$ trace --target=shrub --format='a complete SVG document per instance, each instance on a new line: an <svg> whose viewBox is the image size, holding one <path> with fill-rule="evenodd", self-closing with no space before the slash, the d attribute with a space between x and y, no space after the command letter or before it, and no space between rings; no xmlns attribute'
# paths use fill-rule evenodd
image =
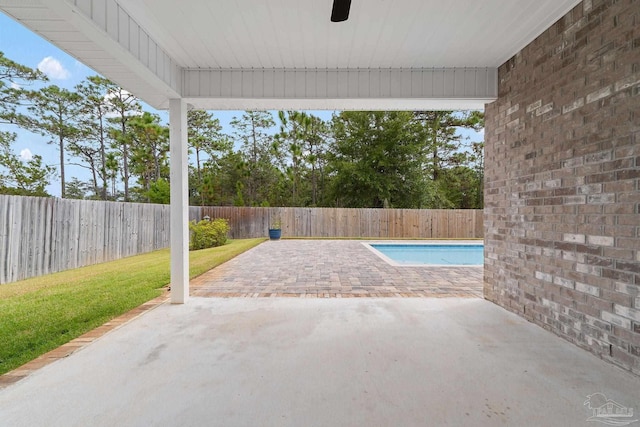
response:
<svg viewBox="0 0 640 427"><path fill-rule="evenodd" d="M206 220L202 220L198 222L192 221L189 224L191 238L190 245L190 250L196 250L220 246L224 245L227 241L227 235L230 229L227 219L218 218L211 221Z"/></svg>

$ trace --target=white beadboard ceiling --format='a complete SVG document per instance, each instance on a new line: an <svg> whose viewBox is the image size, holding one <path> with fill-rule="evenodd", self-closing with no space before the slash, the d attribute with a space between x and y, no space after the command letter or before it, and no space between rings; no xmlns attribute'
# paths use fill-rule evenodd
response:
<svg viewBox="0 0 640 427"><path fill-rule="evenodd" d="M423 108L474 108L496 97L497 68L577 4L580 0L353 0L349 20L341 23L330 23L331 0L0 0L0 9L51 41L84 63L130 90L155 107L167 108L169 98L183 97L200 108Z"/></svg>
<svg viewBox="0 0 640 427"><path fill-rule="evenodd" d="M135 17L140 25L149 31L184 68L238 68L413 68L450 67L498 67L545 29L576 2L559 0L353 0L349 20L342 23L330 23L332 0L228 0L222 1L200 0L120 0L121 6Z"/></svg>

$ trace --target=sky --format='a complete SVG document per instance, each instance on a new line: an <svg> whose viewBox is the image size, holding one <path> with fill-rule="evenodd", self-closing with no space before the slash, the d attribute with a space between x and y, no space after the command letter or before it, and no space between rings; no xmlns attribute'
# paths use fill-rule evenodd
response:
<svg viewBox="0 0 640 427"><path fill-rule="evenodd" d="M72 88L88 75L93 75L92 71L11 19L0 12L0 49L6 57L31 68L39 68L50 78L50 83L67 88ZM36 154L41 155L47 164L57 165L56 159L58 154L54 146L48 145L45 138L14 126L5 126L0 130L16 132L18 136L14 145L14 149L23 159L27 159ZM46 188L50 194L59 195L60 191L59 182L54 181ZM74 176L75 172L70 166L70 174Z"/></svg>
<svg viewBox="0 0 640 427"><path fill-rule="evenodd" d="M4 14L0 11L0 49L6 57L18 63L41 71L47 75L49 79L48 84L54 84L65 89L72 89L89 76L99 74L94 71ZM14 126L0 125L0 130L14 132L18 134L14 147L15 152L20 154L23 159L27 159L33 155L41 155L45 163L58 167L59 153L55 146L47 144L47 138L41 136ZM224 133L231 134L233 130L229 123L236 116L240 116L243 111L213 111L214 117L219 119ZM65 171L69 182L72 176L84 181L89 180L89 173L87 169L77 166L66 164ZM47 191L54 196L60 196L60 183L57 176L47 187ZM143 103L143 109L159 115L164 123L168 123L168 112L156 110ZM326 120L334 113L330 111L312 111L312 113ZM465 135L471 137L475 141L481 141L483 137L482 133ZM39 88L35 83L31 88ZM273 117L277 122L277 114Z"/></svg>
<svg viewBox="0 0 640 427"><path fill-rule="evenodd" d="M88 77L99 74L11 18L0 12L0 49L6 57L18 63L41 71L47 75L50 81L45 84L54 84L65 89L72 89ZM41 136L14 126L0 126L0 130L15 132L18 136L14 145L14 151L20 154L23 159L27 159L34 154L41 155L46 163L57 167L59 163L59 153L55 146L47 144L47 138ZM232 133L232 129L229 124L233 117L242 115L243 111L216 111L213 116L219 119L225 133ZM90 175L87 169L77 166L65 164L65 172L69 178L76 177L82 180L88 180ZM59 176L46 187L49 194L60 197L60 187ZM168 123L168 112L154 109L143 103L143 109L159 115L164 123ZM30 88L39 88L36 83ZM331 113L322 112L326 115Z"/></svg>

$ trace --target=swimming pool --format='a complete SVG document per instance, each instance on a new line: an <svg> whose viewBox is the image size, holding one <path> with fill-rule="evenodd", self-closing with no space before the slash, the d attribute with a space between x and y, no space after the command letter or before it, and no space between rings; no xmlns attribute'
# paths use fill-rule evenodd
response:
<svg viewBox="0 0 640 427"><path fill-rule="evenodd" d="M444 266L482 266L484 263L484 248L482 244L415 244L373 243L367 245L375 253L386 261L394 265L421 265Z"/></svg>

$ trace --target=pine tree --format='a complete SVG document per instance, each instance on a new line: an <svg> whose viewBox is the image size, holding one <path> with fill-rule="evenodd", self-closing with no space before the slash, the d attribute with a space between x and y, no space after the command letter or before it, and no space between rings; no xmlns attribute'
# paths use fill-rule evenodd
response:
<svg viewBox="0 0 640 427"><path fill-rule="evenodd" d="M23 160L13 152L11 145L15 140L16 136L14 133L0 132L0 193L5 194L9 194L35 196L49 196L45 189L51 178L55 172L55 168L44 164L42 157L38 155L34 155L31 159Z"/></svg>
<svg viewBox="0 0 640 427"><path fill-rule="evenodd" d="M269 201L270 191L277 180L277 171L273 165L274 161L273 148L273 136L269 131L275 124L271 113L262 111L246 111L241 118L234 118L230 124L236 129L235 135L241 142L241 149L244 159L244 183L242 187L246 194L243 200L250 205L259 205Z"/></svg>
<svg viewBox="0 0 640 427"><path fill-rule="evenodd" d="M31 104L28 108L30 115L21 122L30 129L50 138L47 143L57 145L59 152L59 167L61 182L61 197L65 198L65 151L68 144L72 144L83 137L78 121L80 96L78 94L52 84L37 91L29 92L28 97Z"/></svg>

